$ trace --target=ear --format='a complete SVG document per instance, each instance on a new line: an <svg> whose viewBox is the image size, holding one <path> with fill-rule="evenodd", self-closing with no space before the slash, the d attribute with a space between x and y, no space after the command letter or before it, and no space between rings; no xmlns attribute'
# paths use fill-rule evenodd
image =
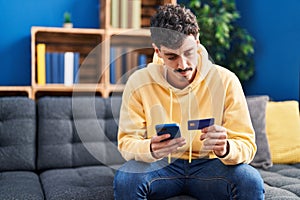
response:
<svg viewBox="0 0 300 200"><path fill-rule="evenodd" d="M198 32L196 39L197 44L199 47L200 41L199 37L200 39L200 34Z"/></svg>
<svg viewBox="0 0 300 200"><path fill-rule="evenodd" d="M161 58L161 53L158 47L153 43L152 42L152 47L153 47L156 54Z"/></svg>

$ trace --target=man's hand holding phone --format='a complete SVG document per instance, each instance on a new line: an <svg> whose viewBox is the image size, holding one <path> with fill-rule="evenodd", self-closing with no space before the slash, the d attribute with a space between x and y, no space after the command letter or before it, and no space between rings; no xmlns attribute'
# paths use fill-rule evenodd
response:
<svg viewBox="0 0 300 200"><path fill-rule="evenodd" d="M165 157L171 153L175 152L179 147L181 147L186 144L186 140L182 137L181 136L179 125L174 123L175 124L160 124L156 126L157 136L152 137L150 147L153 156L158 159L164 157Z"/></svg>

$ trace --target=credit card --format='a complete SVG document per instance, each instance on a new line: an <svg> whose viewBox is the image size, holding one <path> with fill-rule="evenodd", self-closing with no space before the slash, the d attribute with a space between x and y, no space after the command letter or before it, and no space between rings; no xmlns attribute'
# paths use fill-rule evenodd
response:
<svg viewBox="0 0 300 200"><path fill-rule="evenodd" d="M188 123L188 130L199 130L212 125L214 124L214 118L206 118L208 119L194 120L189 120Z"/></svg>

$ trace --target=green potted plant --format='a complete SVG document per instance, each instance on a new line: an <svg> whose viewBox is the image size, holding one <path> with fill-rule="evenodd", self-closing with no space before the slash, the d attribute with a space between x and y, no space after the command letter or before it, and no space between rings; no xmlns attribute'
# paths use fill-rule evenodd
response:
<svg viewBox="0 0 300 200"><path fill-rule="evenodd" d="M237 75L241 82L249 80L254 74L254 38L244 29L240 27L236 22L240 17L234 0L191 0L186 6L190 8L197 17L200 29L200 41L207 49L212 60L217 64L219 64L231 70Z"/></svg>
<svg viewBox="0 0 300 200"><path fill-rule="evenodd" d="M64 20L63 27L68 28L72 28L73 26L71 19L71 14L69 12L65 12L64 15Z"/></svg>

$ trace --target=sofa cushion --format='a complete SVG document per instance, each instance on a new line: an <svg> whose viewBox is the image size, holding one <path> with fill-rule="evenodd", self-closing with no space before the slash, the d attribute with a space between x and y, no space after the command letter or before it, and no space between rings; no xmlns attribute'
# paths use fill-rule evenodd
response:
<svg viewBox="0 0 300 200"><path fill-rule="evenodd" d="M269 141L272 159L273 163L288 164L300 162L300 122L298 102L296 101L280 101L276 102L272 101L267 103L266 122L267 136Z"/></svg>
<svg viewBox="0 0 300 200"><path fill-rule="evenodd" d="M0 171L13 170L35 170L36 146L36 117L35 102L27 97L2 97L0 100Z"/></svg>
<svg viewBox="0 0 300 200"><path fill-rule="evenodd" d="M39 137L38 169L44 169L74 167L103 164L110 165L120 164L124 162L116 146L116 140L111 142L110 139L117 139L112 135L117 135L118 123L119 114L114 111L120 108L120 101L117 97L113 98L89 97L45 97L38 100L38 139Z"/></svg>
<svg viewBox="0 0 300 200"><path fill-rule="evenodd" d="M252 162L251 163L252 166L266 169L272 166L272 161L270 152L269 145L266 134L266 110L267 102L269 101L269 97L266 95L262 95L260 96L247 96L247 98L246 98L250 114L251 119L256 135L255 135L257 147L257 151L255 156Z"/></svg>
<svg viewBox="0 0 300 200"><path fill-rule="evenodd" d="M86 167L67 169L58 169L48 170L44 172L40 175L41 180L45 194L47 200L67 199L71 199L75 200L77 199L100 200L104 199L106 200L113 199L113 182L114 174L112 170L108 167L102 166L92 166L90 167Z"/></svg>
<svg viewBox="0 0 300 200"><path fill-rule="evenodd" d="M40 183L38 175L32 172L26 171L14 171L10 172L1 172L0 175L0 199L6 200L19 199L26 199L43 200L44 198L43 192Z"/></svg>
<svg viewBox="0 0 300 200"><path fill-rule="evenodd" d="M300 164L287 165L285 164L274 164L272 167L267 170L259 169L258 169L264 181L265 185L265 199L268 200L272 200L276 199L280 200L287 199L300 199L300 178L299 180L300 172Z"/></svg>

